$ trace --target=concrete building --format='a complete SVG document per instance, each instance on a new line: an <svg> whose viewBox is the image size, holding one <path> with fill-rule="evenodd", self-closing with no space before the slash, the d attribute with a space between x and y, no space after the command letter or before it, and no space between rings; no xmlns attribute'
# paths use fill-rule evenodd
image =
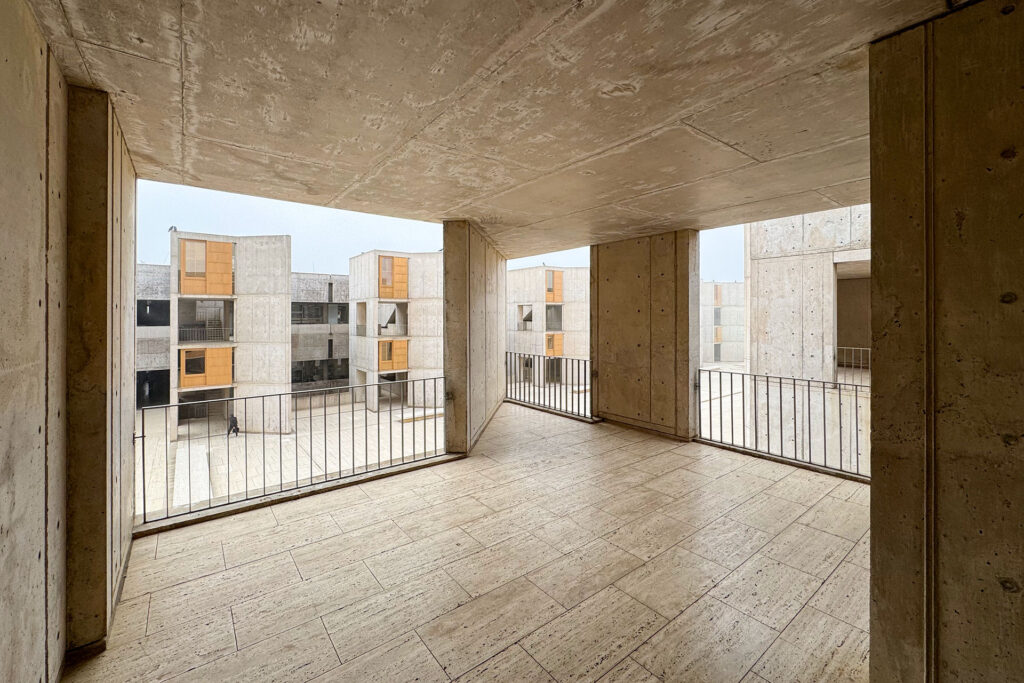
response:
<svg viewBox="0 0 1024 683"><path fill-rule="evenodd" d="M831 381L836 378L838 360L846 363L863 362L859 353L845 349L868 349L871 336L870 313L871 213L869 204L750 223L745 226L747 301L750 329L749 349L750 373ZM866 383L867 378L858 376L858 382Z"/></svg>
<svg viewBox="0 0 1024 683"><path fill-rule="evenodd" d="M0 4L0 189L4 306L0 307L0 680L36 681L62 678L241 680L320 676L361 680L401 673L438 680L507 671L509 677L815 680L832 677L885 682L1024 679L1024 541L1019 512L1024 480L1023 186L1024 12L1015 2L940 0L786 2L407 3L403 4L293 3L126 3L113 0L8 0ZM311 476L300 491L271 493L135 529L135 181L138 177L443 223L444 436L447 455L354 475L327 492ZM697 230L861 205L871 200L872 474L869 486L805 466L695 443L699 333ZM591 245L591 353L595 425L505 404L506 259ZM804 340L820 357L793 363L792 374L826 373L827 340Z"/></svg>
<svg viewBox="0 0 1024 683"><path fill-rule="evenodd" d="M170 317L170 267L165 265L137 264L136 269L136 398L138 407L164 405L170 403L170 342L171 338Z"/></svg>
<svg viewBox="0 0 1024 683"><path fill-rule="evenodd" d="M713 366L723 365L739 369L745 368L746 348L746 333L745 284L741 282L702 282L700 286L700 316L701 366Z"/></svg>
<svg viewBox="0 0 1024 683"><path fill-rule="evenodd" d="M349 331L348 276L308 273L291 273L291 352L292 390L347 386L349 378Z"/></svg>
<svg viewBox="0 0 1024 683"><path fill-rule="evenodd" d="M206 416L208 406L186 409L188 402L283 393L291 391L290 276L290 236L229 237L207 234L170 231L170 352L169 356L170 404L181 404L179 416ZM241 410L242 428L290 429L287 411L278 426L276 414L264 419L250 410ZM231 403L214 404L225 420L235 408Z"/></svg>
<svg viewBox="0 0 1024 683"><path fill-rule="evenodd" d="M509 270L506 276L508 311L507 325L508 333L508 350L517 353L585 359L589 357L589 312L590 272L588 267L560 267L538 266Z"/></svg>
<svg viewBox="0 0 1024 683"><path fill-rule="evenodd" d="M349 262L350 362L350 381L352 385L374 384L402 380L431 380L443 376L443 312L442 254L393 252L375 250L352 257ZM406 395L394 395L385 387L366 393L365 401L369 410L377 410L381 399L389 398L388 407L396 401L408 405L439 407L443 384L428 381L401 389Z"/></svg>

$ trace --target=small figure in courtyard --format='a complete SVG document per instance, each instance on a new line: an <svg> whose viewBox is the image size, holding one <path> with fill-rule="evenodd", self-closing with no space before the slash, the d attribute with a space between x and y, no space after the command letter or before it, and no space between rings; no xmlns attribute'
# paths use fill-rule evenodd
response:
<svg viewBox="0 0 1024 683"><path fill-rule="evenodd" d="M237 418L235 415L231 415L229 420L229 424L228 435L233 434L237 437L240 431Z"/></svg>

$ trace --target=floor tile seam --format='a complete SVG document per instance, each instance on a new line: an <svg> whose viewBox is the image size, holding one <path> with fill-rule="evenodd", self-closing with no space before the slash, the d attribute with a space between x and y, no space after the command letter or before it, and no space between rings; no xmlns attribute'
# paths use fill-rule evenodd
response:
<svg viewBox="0 0 1024 683"><path fill-rule="evenodd" d="M796 525L802 526L827 535L854 545L850 549L847 554L857 547L859 540L852 540L843 536L831 532L811 525L803 522L799 522L799 518L792 522L776 535L775 538L776 538L793 526ZM863 534L862 536L859 538L863 538Z"/></svg>
<svg viewBox="0 0 1024 683"><path fill-rule="evenodd" d="M804 605L812 607L811 603L821 592L824 587L833 577L846 562L845 558L837 564L812 595L808 599ZM856 629L863 631L860 627L852 623L841 617L821 609L814 608ZM850 563L862 570L863 568L853 563ZM870 570L868 569L869 574L870 578Z"/></svg>

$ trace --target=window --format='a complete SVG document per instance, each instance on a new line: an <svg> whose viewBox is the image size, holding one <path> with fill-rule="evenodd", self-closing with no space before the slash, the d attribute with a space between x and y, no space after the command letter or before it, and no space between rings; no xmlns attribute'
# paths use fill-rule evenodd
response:
<svg viewBox="0 0 1024 683"><path fill-rule="evenodd" d="M550 331L562 331L562 305L546 305L546 329Z"/></svg>
<svg viewBox="0 0 1024 683"><path fill-rule="evenodd" d="M393 286L394 278L394 258L390 256L382 256L380 261L381 267L381 274L380 279L383 286L389 287Z"/></svg>
<svg viewBox="0 0 1024 683"><path fill-rule="evenodd" d="M518 305L517 310L518 317L517 324L517 330L532 330L532 305L526 304L528 305Z"/></svg>
<svg viewBox="0 0 1024 683"><path fill-rule="evenodd" d="M381 356L380 360L385 362L393 360L393 342L382 342L380 346L380 350Z"/></svg>
<svg viewBox="0 0 1024 683"><path fill-rule="evenodd" d="M329 282L328 285L328 299L327 297L328 303L333 302L334 284L333 282Z"/></svg>
<svg viewBox="0 0 1024 683"><path fill-rule="evenodd" d="M547 270L545 276L546 274L546 292L554 292L554 271L550 270Z"/></svg>
<svg viewBox="0 0 1024 683"><path fill-rule="evenodd" d="M722 324L721 319L722 321L722 314L721 307L716 306L714 309L714 325L718 326Z"/></svg>
<svg viewBox="0 0 1024 683"><path fill-rule="evenodd" d="M141 327L156 326L169 326L169 300L137 300L137 326Z"/></svg>
<svg viewBox="0 0 1024 683"><path fill-rule="evenodd" d="M205 374L205 350L185 350L185 375L200 375Z"/></svg>
<svg viewBox="0 0 1024 683"><path fill-rule="evenodd" d="M292 315L292 324L322 324L326 323L325 312L325 304L315 303L292 303L291 307Z"/></svg>
<svg viewBox="0 0 1024 683"><path fill-rule="evenodd" d="M554 351L554 335L550 335L546 335L546 347L548 351Z"/></svg>
<svg viewBox="0 0 1024 683"><path fill-rule="evenodd" d="M202 241L190 240L185 240L184 244L185 260L185 275L188 277L205 277L206 271L206 243Z"/></svg>
<svg viewBox="0 0 1024 683"><path fill-rule="evenodd" d="M327 348L327 358L333 358L334 354L334 340L329 337Z"/></svg>
<svg viewBox="0 0 1024 683"><path fill-rule="evenodd" d="M337 324L347 324L348 322L349 309L348 308L348 303L339 303L337 306L336 318L334 322Z"/></svg>
<svg viewBox="0 0 1024 683"><path fill-rule="evenodd" d="M721 362L721 344L716 342L713 346L714 357L713 360L717 362Z"/></svg>

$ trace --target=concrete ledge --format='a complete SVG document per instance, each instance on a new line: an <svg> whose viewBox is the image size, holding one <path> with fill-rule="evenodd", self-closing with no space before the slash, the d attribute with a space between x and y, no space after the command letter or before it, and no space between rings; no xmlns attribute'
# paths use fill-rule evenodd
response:
<svg viewBox="0 0 1024 683"><path fill-rule="evenodd" d="M250 499L143 524L135 527L132 532L133 540L161 532L264 507L374 480L465 458L467 454L444 454L413 462L401 464L347 477L343 479L315 484L299 489L269 494L256 499Z"/></svg>
<svg viewBox="0 0 1024 683"><path fill-rule="evenodd" d="M604 421L602 418L581 416L568 413L526 402L521 401L514 399L506 398L503 402L521 406L547 413L591 424L598 423Z"/></svg>

